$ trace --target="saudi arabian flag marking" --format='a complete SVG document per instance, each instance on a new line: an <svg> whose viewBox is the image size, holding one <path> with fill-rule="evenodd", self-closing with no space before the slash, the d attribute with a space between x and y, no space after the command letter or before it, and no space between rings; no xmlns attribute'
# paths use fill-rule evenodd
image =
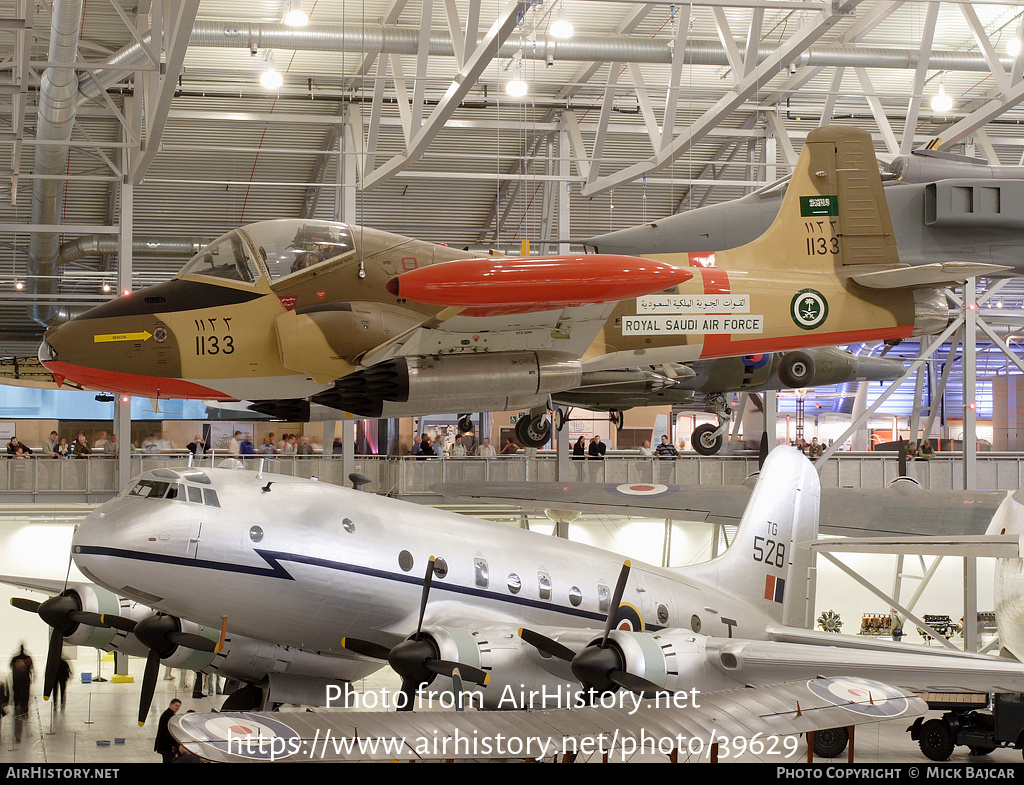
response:
<svg viewBox="0 0 1024 785"><path fill-rule="evenodd" d="M819 216L838 216L838 196L834 195L823 195L821 196L801 196L800 201L801 217Z"/></svg>

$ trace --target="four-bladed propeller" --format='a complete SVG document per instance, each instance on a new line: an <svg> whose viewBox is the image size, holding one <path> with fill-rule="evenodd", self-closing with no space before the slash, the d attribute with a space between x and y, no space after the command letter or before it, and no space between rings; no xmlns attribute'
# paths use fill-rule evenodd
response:
<svg viewBox="0 0 1024 785"><path fill-rule="evenodd" d="M132 619L111 614L102 614L81 609L81 601L76 593L66 590L60 594L41 602L22 597L11 597L11 603L14 607L39 615L52 629L49 641L44 674L44 699L48 699L54 689L64 640L75 633L79 625L114 629L133 634L148 650L140 700L139 725L143 725L152 701L161 660L172 655L178 646L206 652L215 652L217 643L202 636L181 631L178 620L174 617L157 613L137 622Z"/></svg>
<svg viewBox="0 0 1024 785"><path fill-rule="evenodd" d="M558 642L540 633L527 629L519 630L520 637L543 653L568 662L575 677L590 694L612 691L620 687L649 698L665 691L664 687L625 670L625 663L618 648L609 641L630 569L630 562L626 560L620 572L611 601L603 635L599 643L586 647L578 653Z"/></svg>
<svg viewBox="0 0 1024 785"><path fill-rule="evenodd" d="M405 698L398 710L413 710L416 693L421 685L429 683L435 674L451 677L458 671L462 680L483 684L489 681L489 674L478 668L464 664L439 658L440 653L432 640L422 632L423 621L435 567L435 557L431 556L428 562L422 590L416 632L408 639L391 648L373 642L350 638L343 639L342 644L347 650L372 658L385 660L402 679L402 692Z"/></svg>
<svg viewBox="0 0 1024 785"><path fill-rule="evenodd" d="M164 614L155 614L138 622L132 631L138 640L149 649L144 672L138 720L140 726L144 725L153 697L161 660L172 655L178 646L212 653L217 649L217 643L202 636L180 631L178 619Z"/></svg>
<svg viewBox="0 0 1024 785"><path fill-rule="evenodd" d="M43 694L44 700L48 700L55 687L64 639L74 633L80 624L96 627L107 627L121 629L120 624L135 624L129 619L82 610L80 600L75 593L66 590L60 594L41 602L22 597L13 597L10 601L12 606L39 615L52 629L49 641L44 672Z"/></svg>

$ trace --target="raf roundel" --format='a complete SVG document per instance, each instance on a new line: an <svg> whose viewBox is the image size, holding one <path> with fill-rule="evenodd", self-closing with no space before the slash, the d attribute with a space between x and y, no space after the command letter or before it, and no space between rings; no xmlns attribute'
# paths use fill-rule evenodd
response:
<svg viewBox="0 0 1024 785"><path fill-rule="evenodd" d="M615 486L615 491L621 494L629 496L655 496L660 495L669 490L668 486L663 484L640 483L634 484L623 484Z"/></svg>
<svg viewBox="0 0 1024 785"><path fill-rule="evenodd" d="M195 738L206 737L210 743L231 753L254 760L280 760L297 752L296 742L301 738L292 728L272 718L243 712L229 712L211 717L196 715L186 715L181 721L182 726Z"/></svg>
<svg viewBox="0 0 1024 785"><path fill-rule="evenodd" d="M870 680L853 677L831 677L808 681L808 688L813 694L835 705L857 714L878 718L896 717L906 712L909 705L906 698L890 686Z"/></svg>

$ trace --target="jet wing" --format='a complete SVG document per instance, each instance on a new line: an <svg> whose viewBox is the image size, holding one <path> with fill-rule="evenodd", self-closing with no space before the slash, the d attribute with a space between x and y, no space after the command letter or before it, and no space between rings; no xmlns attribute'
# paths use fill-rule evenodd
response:
<svg viewBox="0 0 1024 785"><path fill-rule="evenodd" d="M537 509L579 510L584 512L658 517L732 525L738 525L752 490L744 484L736 486L685 486L651 483L508 483L492 482L485 485L474 483L440 483L433 488L447 498L458 498ZM870 533L881 535L909 535L927 532L938 535L952 536L984 533L1006 493L994 491L937 491L921 492L919 488L906 488L898 484L885 489L821 488L820 530L826 534L851 535Z"/></svg>
<svg viewBox="0 0 1024 785"><path fill-rule="evenodd" d="M609 753L609 760L625 760L646 741L648 751L661 740L663 753L674 748L699 758L709 756L711 739L718 743L720 759L756 738L766 752L772 743L776 754L795 758L796 746L784 747L782 738L818 730L879 722L896 717L912 719L928 711L925 701L909 692L868 680L817 678L767 686L662 698L659 706L652 698L636 704L627 696L615 706L529 711L437 711L394 713L342 710L307 712L188 714L175 716L170 723L171 734L191 753L210 761L283 761L294 762L486 760L541 758L572 752Z"/></svg>
<svg viewBox="0 0 1024 785"><path fill-rule="evenodd" d="M357 360L360 366L371 367L396 357L426 355L467 351L467 346L476 352L545 351L577 357L584 354L615 308L615 302L559 308L517 314L473 315L468 308L449 307L425 322L368 351Z"/></svg>
<svg viewBox="0 0 1024 785"><path fill-rule="evenodd" d="M496 351L543 350L581 358L619 301L663 290L693 278L694 271L656 260L610 254L588 254L567 256L456 259L403 272L388 282L385 289L397 297L444 308L433 319L369 351L359 360L362 366L372 366L397 356L456 351Z"/></svg>

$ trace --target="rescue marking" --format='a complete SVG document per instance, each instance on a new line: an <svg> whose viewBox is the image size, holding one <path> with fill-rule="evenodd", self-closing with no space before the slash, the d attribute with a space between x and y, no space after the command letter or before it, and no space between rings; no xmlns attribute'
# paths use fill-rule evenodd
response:
<svg viewBox="0 0 1024 785"><path fill-rule="evenodd" d="M98 343L105 342L144 341L154 336L147 331L138 332L113 334L100 334L94 335L94 342Z"/></svg>

